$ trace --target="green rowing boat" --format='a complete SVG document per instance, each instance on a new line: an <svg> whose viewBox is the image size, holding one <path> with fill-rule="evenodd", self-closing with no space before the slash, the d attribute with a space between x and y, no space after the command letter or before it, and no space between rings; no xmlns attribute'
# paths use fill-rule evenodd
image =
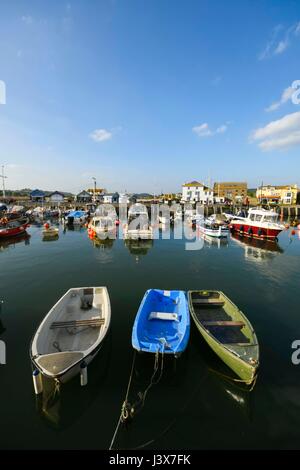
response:
<svg viewBox="0 0 300 470"><path fill-rule="evenodd" d="M248 319L228 297L223 292L211 290L207 291L202 290L198 291L189 291L188 294L190 312L199 331L207 343L213 350L223 361L231 369L239 376L242 381L249 385L255 380L257 371L259 364L259 346L255 332Z"/></svg>

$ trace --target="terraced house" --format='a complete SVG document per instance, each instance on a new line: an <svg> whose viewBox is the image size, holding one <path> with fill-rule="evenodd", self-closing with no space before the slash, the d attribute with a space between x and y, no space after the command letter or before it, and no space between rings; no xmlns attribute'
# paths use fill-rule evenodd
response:
<svg viewBox="0 0 300 470"><path fill-rule="evenodd" d="M294 185L283 185L279 186L267 185L259 187L256 192L256 196L259 202L267 202L271 204L279 204L292 205L297 203L298 193L299 195L299 189L296 184Z"/></svg>

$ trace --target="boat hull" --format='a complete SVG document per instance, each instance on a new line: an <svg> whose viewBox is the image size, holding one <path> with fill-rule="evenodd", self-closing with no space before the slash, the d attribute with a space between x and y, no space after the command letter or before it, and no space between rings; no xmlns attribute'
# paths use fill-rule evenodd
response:
<svg viewBox="0 0 300 470"><path fill-rule="evenodd" d="M230 227L231 232L235 233L239 233L240 235L245 236L251 238L266 239L275 241L282 230L283 229L270 228L253 225L248 222L234 222L236 223L231 222Z"/></svg>
<svg viewBox="0 0 300 470"><path fill-rule="evenodd" d="M192 297L193 291L190 291L188 295L189 297L189 302L190 312L194 322L198 330L206 342L220 359L247 385L252 384L255 379L257 373L259 362L259 350L256 336L252 327L249 321L246 317L224 294L220 292L227 303L228 301L234 310L235 310L237 319L242 320L251 332L252 340L247 347L253 352L253 356L258 359L252 364L242 358L243 352L243 347L239 346L241 353L241 357L234 350L234 344L225 344L217 340L215 336L206 328L202 324L198 319L194 309Z"/></svg>
<svg viewBox="0 0 300 470"><path fill-rule="evenodd" d="M237 376L241 378L245 383L246 385L250 385L254 380L257 372L256 368L254 368L238 357L232 354L228 354L228 351L225 351L223 346L213 339L209 333L197 323L195 322L197 328L200 333L204 339L211 348L218 356L229 368L235 372Z"/></svg>
<svg viewBox="0 0 300 470"><path fill-rule="evenodd" d="M229 231L227 230L212 229L200 226L198 228L200 233L201 233L207 236L215 238L227 238Z"/></svg>
<svg viewBox="0 0 300 470"><path fill-rule="evenodd" d="M65 383L80 373L83 363L86 367L94 358L101 348L110 328L111 311L109 295L106 287L84 287L82 288L73 288L66 292L52 308L43 320L36 332L32 340L30 350L30 355L33 366L40 371L42 375L60 382ZM68 325L71 319L71 324L75 322L93 321L93 318L97 318L99 313L103 323L94 329L94 325L89 329L82 324ZM51 328L53 320L58 321L62 326ZM90 305L80 303L84 300L89 300ZM93 297L82 298L82 293ZM71 328L79 328L74 335L74 330L68 330ZM81 337L86 333L88 334L83 338ZM65 333L55 333L60 331ZM94 333L88 333L94 330ZM59 347L58 351L54 351Z"/></svg>
<svg viewBox="0 0 300 470"><path fill-rule="evenodd" d="M180 355L186 348L188 343L190 331L190 321L188 305L184 291L164 291L156 289L150 289L145 294L140 306L133 326L132 337L132 347L140 352L172 354L176 357Z"/></svg>
<svg viewBox="0 0 300 470"><path fill-rule="evenodd" d="M1 239L18 236L23 235L26 233L26 230L29 225L27 222L26 224L22 224L20 227L8 228L2 227L4 228L0 228L0 239Z"/></svg>

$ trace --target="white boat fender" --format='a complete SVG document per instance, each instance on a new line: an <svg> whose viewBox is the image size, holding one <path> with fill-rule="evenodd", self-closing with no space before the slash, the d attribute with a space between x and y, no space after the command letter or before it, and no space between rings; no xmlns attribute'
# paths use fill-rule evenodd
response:
<svg viewBox="0 0 300 470"><path fill-rule="evenodd" d="M87 385L88 381L87 368L87 364L83 361L80 365L80 380L81 386L83 386Z"/></svg>
<svg viewBox="0 0 300 470"><path fill-rule="evenodd" d="M43 391L43 387L42 376L39 370L37 369L36 368L33 372L32 376L33 378L33 382L35 394L38 395L42 393Z"/></svg>

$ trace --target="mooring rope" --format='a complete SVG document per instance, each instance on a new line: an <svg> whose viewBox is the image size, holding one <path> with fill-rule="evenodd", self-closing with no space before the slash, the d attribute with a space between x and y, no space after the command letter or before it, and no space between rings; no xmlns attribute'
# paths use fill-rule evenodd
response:
<svg viewBox="0 0 300 470"><path fill-rule="evenodd" d="M135 350L128 384L125 399L122 404L120 416L110 445L109 450L111 450L115 441L120 425L125 422L129 417L131 418L144 407L146 396L153 385L158 384L162 377L164 360L163 360L165 344L166 345L166 339L162 338L162 351L157 350L155 354L154 369L148 385L144 391L144 392L138 392L139 400L131 405L128 400L128 397L132 380L133 375L136 356L136 352ZM160 368L159 365L159 360L160 352L162 358ZM158 370L160 370L159 377L155 380ZM136 409L139 407L138 411Z"/></svg>
<svg viewBox="0 0 300 470"><path fill-rule="evenodd" d="M165 428L157 436L152 439L148 440L148 441L133 448L127 450L135 450L142 449L148 446L153 443L158 439L162 437L169 432L169 431L174 425L178 419L180 415L184 414L183 413L189 405L192 400L197 392L198 392L199 388L205 380L207 380L208 375L207 371L201 378L198 383L194 390L188 398L177 414Z"/></svg>
<svg viewBox="0 0 300 470"><path fill-rule="evenodd" d="M126 420L128 417L127 402L131 383L133 374L135 361L136 357L136 349L134 352L130 376L127 388L125 399L123 402L120 415L112 440L110 444L109 450L111 450L113 446L116 437L121 423L122 421L122 417L126 416Z"/></svg>

